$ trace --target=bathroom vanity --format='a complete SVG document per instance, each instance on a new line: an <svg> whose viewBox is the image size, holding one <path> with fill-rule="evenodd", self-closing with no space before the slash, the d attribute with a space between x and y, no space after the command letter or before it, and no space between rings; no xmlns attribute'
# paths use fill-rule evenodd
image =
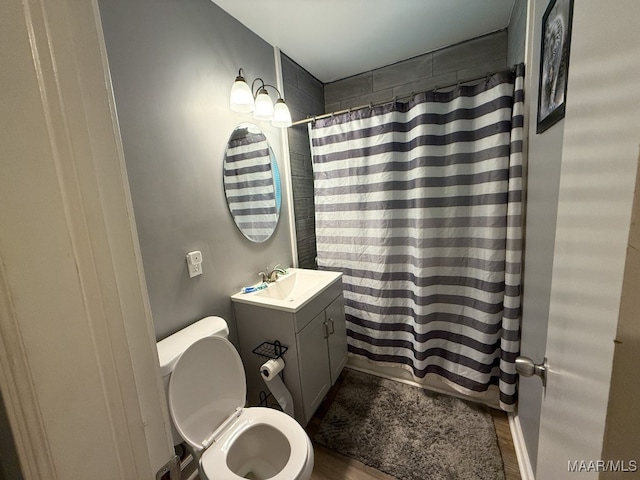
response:
<svg viewBox="0 0 640 480"><path fill-rule="evenodd" d="M291 268L288 272L263 290L247 294L239 293L231 296L237 324L241 355L246 369L248 402L253 407L265 401L260 392L270 393L260 374L260 366L269 359L253 351L261 345L278 343L288 348L282 357L286 365L282 373L284 382L293 397L295 418L303 425L307 424L344 367L347 357L347 342L341 273ZM269 399L269 406L275 403L274 399Z"/></svg>

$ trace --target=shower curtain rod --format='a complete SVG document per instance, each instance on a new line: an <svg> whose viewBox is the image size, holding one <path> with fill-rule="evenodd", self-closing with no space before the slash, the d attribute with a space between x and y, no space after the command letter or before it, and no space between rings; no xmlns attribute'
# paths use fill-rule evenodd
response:
<svg viewBox="0 0 640 480"><path fill-rule="evenodd" d="M293 122L291 126L295 126L309 123L317 120L326 118L367 108L371 108L388 104L403 99L409 99L421 92L412 92L411 94L398 97L397 96L385 101L376 103L371 103L328 113L309 117L305 119ZM484 75L466 79L448 85L440 86L436 85L431 91L435 91L456 86L485 78L487 79L492 75L499 72L492 73L488 73ZM509 70L515 71L513 67Z"/></svg>

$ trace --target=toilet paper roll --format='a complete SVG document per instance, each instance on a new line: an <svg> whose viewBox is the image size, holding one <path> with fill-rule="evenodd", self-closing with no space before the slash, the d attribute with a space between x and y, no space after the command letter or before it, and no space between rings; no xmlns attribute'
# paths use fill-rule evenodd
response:
<svg viewBox="0 0 640 480"><path fill-rule="evenodd" d="M268 381L275 376L284 369L285 365L284 360L281 358L269 360L263 364L260 368L261 374L264 380Z"/></svg>
<svg viewBox="0 0 640 480"><path fill-rule="evenodd" d="M284 369L285 365L284 360L281 358L268 360L260 368L260 373L270 391L285 413L292 417L294 416L293 400L291 394L284 384L279 374Z"/></svg>

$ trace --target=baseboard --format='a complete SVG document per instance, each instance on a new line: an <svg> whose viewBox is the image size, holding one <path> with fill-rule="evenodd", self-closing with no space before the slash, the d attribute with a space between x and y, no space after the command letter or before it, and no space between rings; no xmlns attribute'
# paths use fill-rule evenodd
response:
<svg viewBox="0 0 640 480"><path fill-rule="evenodd" d="M522 480L535 480L535 478L523 434L518 415L508 414L508 418L514 446Z"/></svg>

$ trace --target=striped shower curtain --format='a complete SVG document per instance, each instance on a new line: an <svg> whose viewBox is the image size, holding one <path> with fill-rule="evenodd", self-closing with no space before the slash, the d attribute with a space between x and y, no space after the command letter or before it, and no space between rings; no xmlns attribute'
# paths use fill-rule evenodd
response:
<svg viewBox="0 0 640 480"><path fill-rule="evenodd" d="M310 127L313 158L318 268L343 271L349 352L380 363L399 365L411 371L418 382L431 372L462 393L476 395L498 385L502 410L513 411L516 400L515 358L519 351L519 334L522 231L521 224L523 101L523 64L514 69L499 73L474 86L463 86L446 93L432 92L417 95L408 103L397 102L315 121Z"/></svg>

